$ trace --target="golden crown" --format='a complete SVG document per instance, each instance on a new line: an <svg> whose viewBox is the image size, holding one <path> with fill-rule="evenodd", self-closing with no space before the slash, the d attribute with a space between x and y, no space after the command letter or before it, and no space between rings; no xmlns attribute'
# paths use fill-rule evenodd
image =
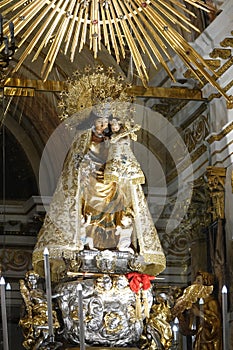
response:
<svg viewBox="0 0 233 350"><path fill-rule="evenodd" d="M60 117L61 120L65 120L75 114L77 123L83 121L90 114L90 110L100 117L107 117L111 116L116 119L116 117L124 122L132 119L132 115L134 111L132 104L133 100L131 96L126 91L130 86L125 77L121 74L116 73L113 67L109 67L105 70L101 65L93 68L89 66L82 72L77 71L73 73L73 76L66 82L67 89L61 92L61 100L58 106L62 109L62 114Z"/></svg>

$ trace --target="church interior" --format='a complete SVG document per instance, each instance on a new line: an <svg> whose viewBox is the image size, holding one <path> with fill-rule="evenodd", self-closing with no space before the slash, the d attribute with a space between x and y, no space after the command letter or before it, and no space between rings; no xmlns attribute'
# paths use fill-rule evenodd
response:
<svg viewBox="0 0 233 350"><path fill-rule="evenodd" d="M0 255L1 299L0 350L43 349L125 349L233 350L233 84L233 0L146 0L97 0L61 1L55 0L1 0L0 5L0 124ZM47 291L47 302L49 307L46 271L41 273L43 260L42 247L46 249L60 232L52 231L50 243L45 237L52 224L47 220L51 204L57 221L62 220L70 197L65 193L62 200L56 189L65 184L59 178L69 160L70 149L77 130L76 123L81 118L79 130L93 129L93 119L86 117L85 111L90 112L88 85L94 76L102 80L103 72L113 76L113 85L106 86L99 80L94 83L99 95L104 91L107 97L99 115L111 105L117 84L129 95L133 105L133 121L141 126L131 136L131 148L146 180L125 185L126 180L112 180L124 190L121 195L132 199L127 214L135 223L135 236L126 247L117 249L122 252L120 264L128 264L123 270L111 269L107 264L112 263L113 245L105 243L91 232L84 248L79 251L74 267L67 246L71 251L68 228L64 228L62 257L51 256L52 293L57 295L59 311L63 316L62 326L51 311L52 332L48 310L37 327L37 336L29 328L30 318L25 318L25 301L28 291L24 282L35 266L40 287ZM126 298L134 298L136 319L132 333L144 328L140 341L127 333L123 339L124 316L114 309L115 293L120 290L117 278L129 276L132 269L135 279L147 275L151 293L147 294L141 279L141 292L130 291ZM143 225L152 232L147 238L155 237L148 257L159 269L140 269L129 258L136 251L133 240L146 260L147 254L142 235ZM104 316L105 332L101 335L93 316L97 309L97 299L110 300ZM84 319L80 312L81 307L72 295L80 295L76 281L82 285L84 299L89 298L88 289L98 296L91 301ZM80 202L78 189L74 202L79 212L81 205L91 207L91 184ZM112 113L127 125L125 100L121 100ZM80 35L73 31L68 38L67 29L73 18L81 21ZM109 143L109 152L120 147L121 141L112 144L114 119L106 124L111 125L111 136L104 134ZM193 306L183 306L185 298L194 294ZM74 319L68 322L66 316L66 300ZM81 95L75 95L74 82L85 92ZM202 280L202 294L195 289L198 278ZM96 45L99 36L94 30L103 26L102 36ZM219 313L216 317L213 299L218 303ZM73 169L69 168L67 178L68 188ZM84 117L79 117L75 109L84 111ZM97 11L102 20L100 26L95 16ZM141 312L138 297L145 301ZM65 47L67 39L76 49ZM94 215L92 210L84 212L88 222L88 215ZM73 182L83 181L84 172ZM210 322L206 320L211 311L214 315ZM76 106L67 108L72 98ZM162 247L158 260L153 257ZM209 338L203 342L201 331ZM115 18L120 8L124 14ZM135 162L130 149L131 165ZM84 336L80 325L85 322ZM112 282L110 289L102 286ZM156 229L151 229L150 217ZM144 313L144 320L140 319L140 312ZM67 275L61 280L65 268ZM14 32L9 24L14 23ZM129 270L129 260L133 266ZM76 167L79 161L76 154Z"/></svg>

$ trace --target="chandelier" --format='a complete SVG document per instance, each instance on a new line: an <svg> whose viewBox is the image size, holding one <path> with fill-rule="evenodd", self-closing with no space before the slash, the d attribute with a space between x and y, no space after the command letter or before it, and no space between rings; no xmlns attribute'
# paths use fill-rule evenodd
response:
<svg viewBox="0 0 233 350"><path fill-rule="evenodd" d="M59 51L70 56L71 61L74 61L76 54L81 52L86 45L93 53L95 59L104 46L110 54L115 57L117 64L125 59L127 50L130 51L137 73L145 86L149 79L147 69L148 61L156 68L160 63L171 79L175 80L168 63L173 60L170 55L171 50L176 53L195 77L201 82L205 80L210 83L229 101L230 98L217 82L216 73L211 69L202 56L198 54L195 50L179 33L177 27L185 31L198 30L192 23L190 19L196 16L186 7L186 3L200 9L208 12L210 7L200 0L79 0L2 0L0 5L3 10L3 14L8 16L15 25L15 35L19 35L20 39L16 46L20 47L26 43L26 47L13 71L18 70L28 55L34 53L32 61L36 60L43 49L48 48L43 64L41 75L45 81L51 71ZM4 27L8 32L7 23Z"/></svg>

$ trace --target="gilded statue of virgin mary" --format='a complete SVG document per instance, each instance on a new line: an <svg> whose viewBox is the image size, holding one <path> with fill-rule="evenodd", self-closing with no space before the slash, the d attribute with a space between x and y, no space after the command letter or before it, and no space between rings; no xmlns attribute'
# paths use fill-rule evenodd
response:
<svg viewBox="0 0 233 350"><path fill-rule="evenodd" d="M65 268L65 260L74 259L77 254L85 250L102 251L106 250L127 252L132 255L140 256L141 263L137 266L138 271L156 275L165 269L165 257L141 186L144 182L144 175L130 147L130 140L137 138L135 133L139 128L129 117L129 102L122 81L102 72L98 72L83 77L74 83L70 82L70 94L66 93L66 98L74 101L75 92L79 102L79 110L81 105L80 90L85 86L85 98L81 106L90 106L88 95L95 104L93 110L96 116L92 127L80 133L76 136L66 157L58 184L43 225L39 233L38 239L33 254L33 266L35 271L43 276L43 252L45 247L49 248L51 265L51 275L53 280L59 280ZM74 112L77 105L73 104L68 112ZM102 104L96 104L98 97Z"/></svg>

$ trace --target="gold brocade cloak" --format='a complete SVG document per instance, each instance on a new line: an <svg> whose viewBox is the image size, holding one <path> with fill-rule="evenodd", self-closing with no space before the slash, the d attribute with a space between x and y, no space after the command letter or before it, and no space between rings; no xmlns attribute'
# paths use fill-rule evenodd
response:
<svg viewBox="0 0 233 350"><path fill-rule="evenodd" d="M38 238L33 254L33 269L43 277L43 258L44 247L48 248L50 255L51 277L53 281L59 280L65 268L64 259L73 259L80 250L80 237L81 217L91 213L91 222L87 229L87 235L93 239L94 247L100 250L109 249L116 249L118 239L115 234L116 226L120 224L121 217L126 208L131 207L134 213L134 234L132 239L135 250L139 250L140 255L144 258L144 262L140 268L140 272L156 275L165 270L166 262L157 233L152 220L145 197L140 184L135 184L129 180L116 182L112 181L105 183L104 178L104 169L108 150L103 139L94 137L91 128L75 138L64 163L63 170L43 225L39 233ZM137 240L139 247L135 247L136 243Z"/></svg>

